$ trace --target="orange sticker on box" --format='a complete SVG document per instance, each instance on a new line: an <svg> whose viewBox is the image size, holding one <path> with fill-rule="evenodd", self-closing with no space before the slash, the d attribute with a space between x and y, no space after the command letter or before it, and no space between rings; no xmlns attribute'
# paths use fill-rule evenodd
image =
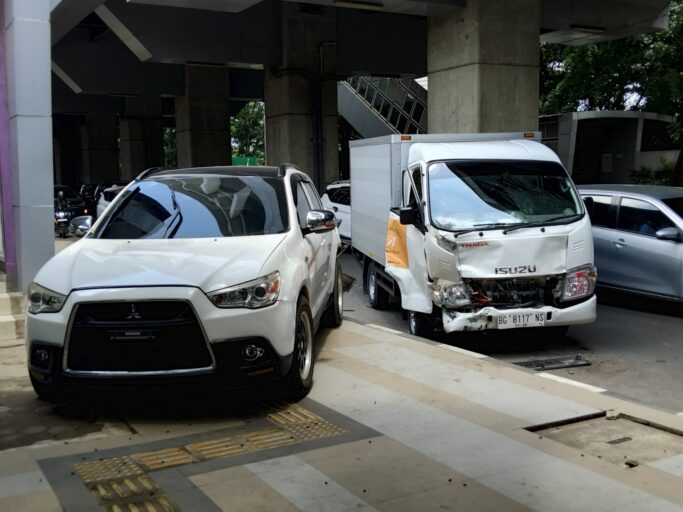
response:
<svg viewBox="0 0 683 512"><path fill-rule="evenodd" d="M392 218L388 219L387 236L385 246L386 265L398 268L403 268L407 269L409 265L408 260L408 256L406 240L406 226L401 224L398 219Z"/></svg>

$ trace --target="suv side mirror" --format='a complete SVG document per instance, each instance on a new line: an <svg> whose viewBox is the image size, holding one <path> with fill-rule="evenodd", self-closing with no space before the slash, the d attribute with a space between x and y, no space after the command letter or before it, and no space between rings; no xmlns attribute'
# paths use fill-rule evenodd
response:
<svg viewBox="0 0 683 512"><path fill-rule="evenodd" d="M586 209L587 212L590 217L592 217L594 213L594 201L593 197L587 196L582 198L585 205Z"/></svg>
<svg viewBox="0 0 683 512"><path fill-rule="evenodd" d="M663 228L657 231L655 235L658 239L664 240L675 241L680 241L680 233L678 229L674 227L666 227L668 228Z"/></svg>
<svg viewBox="0 0 683 512"><path fill-rule="evenodd" d="M93 221L93 217L88 215L86 216L80 216L75 218L71 220L70 225L70 231L78 236L82 236L86 234L90 229L92 225Z"/></svg>
<svg viewBox="0 0 683 512"><path fill-rule="evenodd" d="M407 207L405 208L401 208L399 214L400 220L400 224L405 225L417 225L420 221L420 217L418 208L414 207Z"/></svg>
<svg viewBox="0 0 683 512"><path fill-rule="evenodd" d="M310 233L323 233L328 232L334 229L338 226L338 223L333 212L328 210L312 210L307 213L306 226L302 231L304 236Z"/></svg>

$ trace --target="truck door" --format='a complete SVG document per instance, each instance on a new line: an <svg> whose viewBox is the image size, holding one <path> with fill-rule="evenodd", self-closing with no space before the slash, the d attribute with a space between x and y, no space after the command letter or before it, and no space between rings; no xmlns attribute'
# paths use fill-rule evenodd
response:
<svg viewBox="0 0 683 512"><path fill-rule="evenodd" d="M400 225L399 215L395 212L390 213L386 247L386 270L398 283L401 293L401 301L403 309L425 313L431 313L432 309L431 293L427 283L427 271L424 247L426 230L424 204L422 200L422 176L420 164L416 164L403 172L403 185L402 206L407 207L417 208L419 215L419 220L416 224L406 225Z"/></svg>

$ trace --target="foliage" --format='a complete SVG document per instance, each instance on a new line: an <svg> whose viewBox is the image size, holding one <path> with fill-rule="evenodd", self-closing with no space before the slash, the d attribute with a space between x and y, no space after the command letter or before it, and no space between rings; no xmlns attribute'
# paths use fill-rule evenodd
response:
<svg viewBox="0 0 683 512"><path fill-rule="evenodd" d="M172 167L177 165L177 157L176 136L175 129L171 128L164 128L163 133L164 162L164 166Z"/></svg>
<svg viewBox="0 0 683 512"><path fill-rule="evenodd" d="M634 184L665 185L674 185L674 175L673 173L674 169L672 165L668 165L658 169L653 169L645 167L642 167L638 170L634 170L630 172L630 182Z"/></svg>
<svg viewBox="0 0 683 512"><path fill-rule="evenodd" d="M578 46L565 46L543 43L541 51L540 94L540 112L545 115L580 110L645 110L675 116L676 121L671 128L673 137L683 148L683 0L672 0L669 13L669 29L603 43ZM683 186L683 150L675 168L676 181Z"/></svg>
<svg viewBox="0 0 683 512"><path fill-rule="evenodd" d="M233 153L235 156L250 157L256 157L257 160L263 162L264 158L264 103L259 101L251 101L242 108L237 115L231 118L231 133Z"/></svg>

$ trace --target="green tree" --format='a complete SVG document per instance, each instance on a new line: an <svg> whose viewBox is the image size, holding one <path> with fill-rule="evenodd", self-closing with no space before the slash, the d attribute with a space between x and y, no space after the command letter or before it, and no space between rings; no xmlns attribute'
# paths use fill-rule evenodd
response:
<svg viewBox="0 0 683 512"><path fill-rule="evenodd" d="M177 156L176 137L176 133L174 128L164 128L163 133L164 159L164 166L177 166Z"/></svg>
<svg viewBox="0 0 683 512"><path fill-rule="evenodd" d="M579 46L565 46L545 44L541 47L540 96L540 110L544 115L579 110L620 110L627 109L644 110L673 115L676 121L671 128L671 135L682 149L675 167L674 174L676 183L683 186L683 0L672 0L670 7L669 29L661 31L604 43Z"/></svg>
<svg viewBox="0 0 683 512"><path fill-rule="evenodd" d="M233 154L237 156L254 157L263 162L264 156L264 120L265 114L264 107L264 103L259 101L251 101L244 106L231 120L231 133Z"/></svg>

